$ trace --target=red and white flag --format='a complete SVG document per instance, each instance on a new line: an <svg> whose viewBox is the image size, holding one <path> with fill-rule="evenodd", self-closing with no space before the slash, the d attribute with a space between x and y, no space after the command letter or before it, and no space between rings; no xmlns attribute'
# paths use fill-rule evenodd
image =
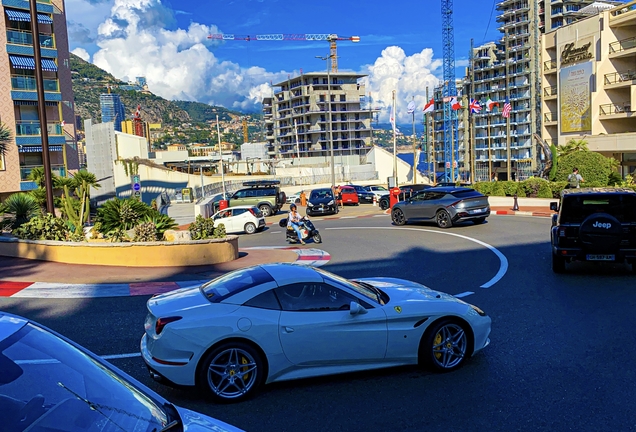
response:
<svg viewBox="0 0 636 432"><path fill-rule="evenodd" d="M434 110L434 98L431 98L431 99L425 106L423 110L423 113L433 112Z"/></svg>
<svg viewBox="0 0 636 432"><path fill-rule="evenodd" d="M499 104L500 103L492 101L490 98L489 98L486 103L487 110L488 112L492 112L493 109L496 105L498 108Z"/></svg>
<svg viewBox="0 0 636 432"><path fill-rule="evenodd" d="M506 100L503 107L502 113L502 117L507 118L509 118L512 108L511 104L507 98Z"/></svg>
<svg viewBox="0 0 636 432"><path fill-rule="evenodd" d="M462 108L461 104L458 102L457 97L453 96L450 100L451 108L454 110L458 110Z"/></svg>

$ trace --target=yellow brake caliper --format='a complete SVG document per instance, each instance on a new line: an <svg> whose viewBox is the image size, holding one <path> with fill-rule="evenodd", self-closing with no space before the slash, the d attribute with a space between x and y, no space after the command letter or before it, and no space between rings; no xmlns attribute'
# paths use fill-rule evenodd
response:
<svg viewBox="0 0 636 432"><path fill-rule="evenodd" d="M435 337L434 341L434 345L438 345L441 344L442 340L442 337L441 333L438 333ZM437 350L434 354L437 359L440 359L442 356L441 350Z"/></svg>
<svg viewBox="0 0 636 432"><path fill-rule="evenodd" d="M248 359L244 357L241 358L241 363L244 364L248 364ZM243 374L243 380L245 381L249 378L249 374L245 374L244 376ZM243 372L247 372L248 368L247 366L246 366L242 368Z"/></svg>

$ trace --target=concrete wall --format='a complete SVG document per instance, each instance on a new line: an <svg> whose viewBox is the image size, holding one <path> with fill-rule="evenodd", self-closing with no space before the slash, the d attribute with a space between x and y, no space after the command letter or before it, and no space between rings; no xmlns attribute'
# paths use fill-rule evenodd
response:
<svg viewBox="0 0 636 432"><path fill-rule="evenodd" d="M86 138L86 148L87 170L95 174L101 186L98 190L91 190L91 197L107 196L109 197L114 196L116 189L113 167L113 160L117 159L117 154L114 125L113 122L93 124L92 119L87 119L84 123Z"/></svg>
<svg viewBox="0 0 636 432"><path fill-rule="evenodd" d="M377 171L380 183L385 184L388 177L393 177L394 158L393 154L382 148L374 145L374 148L367 154L367 161L373 164L375 171ZM412 166L402 160L398 156L397 161L398 184L405 184L412 183L413 179L413 173ZM417 174L417 183L430 183L430 181L423 173L419 172Z"/></svg>
<svg viewBox="0 0 636 432"><path fill-rule="evenodd" d="M0 238L0 255L5 256L73 264L138 267L172 267L206 265L232 261L238 258L238 236L228 236L224 239L215 239L184 242L113 243L78 243L51 241L30 241L11 238Z"/></svg>

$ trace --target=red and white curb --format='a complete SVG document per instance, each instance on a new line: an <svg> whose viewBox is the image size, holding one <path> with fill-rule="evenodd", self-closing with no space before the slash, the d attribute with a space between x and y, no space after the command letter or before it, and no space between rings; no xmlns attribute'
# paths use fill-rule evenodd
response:
<svg viewBox="0 0 636 432"><path fill-rule="evenodd" d="M522 216L545 217L551 217L552 213L548 212L543 212L539 211L539 212L524 211L502 210L491 211L491 214L499 215L518 216Z"/></svg>
<svg viewBox="0 0 636 432"><path fill-rule="evenodd" d="M198 286L209 281L210 280L196 280L169 282L106 283L102 284L95 283L89 284L76 284L41 282L24 282L0 281L0 297L23 298L92 298L138 296L144 296L166 293L181 288ZM276 249L285 249L293 251L298 255L294 264L320 266L329 262L330 256L327 252L313 248L276 247ZM246 248L244 249L275 249L274 248Z"/></svg>

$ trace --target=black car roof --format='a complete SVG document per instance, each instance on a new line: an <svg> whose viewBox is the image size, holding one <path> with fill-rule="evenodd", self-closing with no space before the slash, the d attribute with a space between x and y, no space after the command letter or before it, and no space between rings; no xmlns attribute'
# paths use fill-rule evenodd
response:
<svg viewBox="0 0 636 432"><path fill-rule="evenodd" d="M563 189L562 196L570 195L603 194L636 194L634 190L629 188L615 187L596 187L592 188L581 188Z"/></svg>
<svg viewBox="0 0 636 432"><path fill-rule="evenodd" d="M444 192L448 193L464 191L474 191L474 189L464 187L450 186L438 186L440 187L436 187L431 191L438 192Z"/></svg>

